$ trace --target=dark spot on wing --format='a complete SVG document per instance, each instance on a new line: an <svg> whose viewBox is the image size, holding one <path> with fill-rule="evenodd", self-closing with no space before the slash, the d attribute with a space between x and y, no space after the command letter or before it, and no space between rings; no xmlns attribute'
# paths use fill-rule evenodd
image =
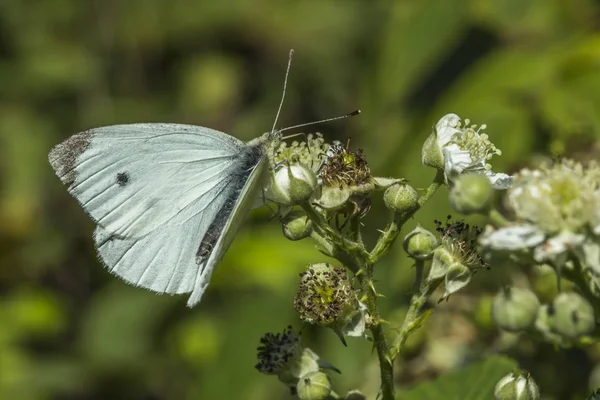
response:
<svg viewBox="0 0 600 400"><path fill-rule="evenodd" d="M126 172L119 172L121 173L117 173L116 180L119 186L123 187L124 186L129 182L130 178L128 173Z"/></svg>
<svg viewBox="0 0 600 400"><path fill-rule="evenodd" d="M52 166L63 183L68 184L74 183L75 178L75 168L78 162L78 158L89 148L93 135L93 130L89 130L74 135L52 149L49 155L49 160Z"/></svg>

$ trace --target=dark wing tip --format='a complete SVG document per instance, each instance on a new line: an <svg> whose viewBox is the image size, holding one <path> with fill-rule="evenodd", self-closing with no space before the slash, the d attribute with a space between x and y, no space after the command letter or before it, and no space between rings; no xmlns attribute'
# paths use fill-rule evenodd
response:
<svg viewBox="0 0 600 400"><path fill-rule="evenodd" d="M74 135L51 149L48 157L50 163L63 183L70 184L74 182L75 176L75 169L79 158L90 146L93 135L93 131L89 130Z"/></svg>

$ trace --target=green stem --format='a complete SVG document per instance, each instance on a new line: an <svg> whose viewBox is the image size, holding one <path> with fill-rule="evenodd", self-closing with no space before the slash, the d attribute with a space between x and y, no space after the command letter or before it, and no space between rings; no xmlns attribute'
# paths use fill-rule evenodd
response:
<svg viewBox="0 0 600 400"><path fill-rule="evenodd" d="M374 248L371 252L369 259L369 264L374 264L382 257L388 253L392 245L400 232L402 226L422 207L430 200L437 191L445 182L445 176L443 171L438 170L433 181L418 200L416 207L402 214L395 213L393 221L388 224L382 233Z"/></svg>
<svg viewBox="0 0 600 400"><path fill-rule="evenodd" d="M312 236L325 253L339 260L350 270L355 274L366 297L365 302L370 316L373 322L369 328L379 360L381 380L381 400L395 400L394 385L393 360L411 331L415 329L424 318L418 314L429 296L422 291L422 298L413 296L410 313L413 317L405 319L403 327L404 338L394 340L400 344L390 347L382 325L377 303L377 298L372 279L373 264L386 254L397 237L403 224L420 208L431 198L444 183L445 179L443 171L438 171L434 180L418 200L417 204L413 209L401 214L396 214L393 221L388 225L371 253L367 252L362 243L360 232L359 219L352 220L352 229L357 232L354 241L343 236L332 228L323 217L312 205L308 203L301 205L313 223L315 229ZM415 285L420 288L423 271L423 264L417 266L418 276Z"/></svg>
<svg viewBox="0 0 600 400"><path fill-rule="evenodd" d="M508 226L510 223L499 211L493 208L489 210L488 216L490 220L495 227L501 227Z"/></svg>
<svg viewBox="0 0 600 400"><path fill-rule="evenodd" d="M426 320L431 311L422 311L425 305L432 294L442 281L442 279L434 280L425 280L423 283L424 260L416 260L416 276L414 286L416 289L411 299L408 311L406 315L402 326L391 345L389 358L393 361L401 351L409 336Z"/></svg>
<svg viewBox="0 0 600 400"><path fill-rule="evenodd" d="M380 369L381 389L382 400L392 400L395 398L393 372L393 365L392 361L389 357L389 348L387 338L380 320L380 316L377 305L377 295L374 289L373 283L370 277L363 273L358 276L361 287L366 296L366 305L373 322L369 329L373 339L375 349L378 355Z"/></svg>
<svg viewBox="0 0 600 400"><path fill-rule="evenodd" d="M329 226L321 215L309 204L304 204L303 208L313 222L316 231L311 235L322 248L326 249L328 254L342 262L348 269L352 271L359 281L362 290L366 295L366 305L373 322L370 329L378 356L380 367L382 400L394 400L393 366L389 357L389 348L386 336L380 321L380 317L377 305L377 298L371 277L372 267L367 264L369 254L360 243L353 242L343 237Z"/></svg>

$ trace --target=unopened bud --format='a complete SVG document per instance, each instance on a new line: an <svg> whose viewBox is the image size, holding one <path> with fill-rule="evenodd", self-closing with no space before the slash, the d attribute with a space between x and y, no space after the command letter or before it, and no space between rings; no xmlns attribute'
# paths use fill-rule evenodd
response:
<svg viewBox="0 0 600 400"><path fill-rule="evenodd" d="M415 229L405 236L403 243L403 248L410 257L419 260L431 259L433 255L433 250L438 246L438 242L434 234L418 225Z"/></svg>
<svg viewBox="0 0 600 400"><path fill-rule="evenodd" d="M365 400L367 399L365 395L359 391L357 390L352 390L348 392L344 398L344 400Z"/></svg>
<svg viewBox="0 0 600 400"><path fill-rule="evenodd" d="M300 211L293 211L284 217L282 224L283 232L284 236L290 240L295 241L303 239L310 236L312 232L312 221L308 218L306 214Z"/></svg>
<svg viewBox="0 0 600 400"><path fill-rule="evenodd" d="M506 287L499 293L494 298L492 302L492 318L497 326L506 331L515 332L526 330L532 327L535 323L540 303L536 295L531 291L526 289Z"/></svg>
<svg viewBox="0 0 600 400"><path fill-rule="evenodd" d="M298 398L301 400L323 400L327 399L331 392L331 384L328 376L324 373L319 371L311 372L300 378L296 387Z"/></svg>
<svg viewBox="0 0 600 400"><path fill-rule="evenodd" d="M407 184L394 184L385 191L383 196L386 207L397 213L402 214L415 209L418 205L418 195L415 189Z"/></svg>
<svg viewBox="0 0 600 400"><path fill-rule="evenodd" d="M595 317L593 308L587 300L578 294L573 292L565 292L558 295L554 300L552 304L552 321L555 332L571 339L575 339L591 333L595 327Z"/></svg>
<svg viewBox="0 0 600 400"><path fill-rule="evenodd" d="M522 370L521 372L508 374L497 383L494 392L495 400L538 400L540 397L539 389L535 381L531 378L530 374Z"/></svg>
<svg viewBox="0 0 600 400"><path fill-rule="evenodd" d="M488 177L483 174L469 173L471 174L462 174L455 179L451 188L449 196L450 204L456 211L466 215L477 213L486 213L489 209L493 196L494 190Z"/></svg>
<svg viewBox="0 0 600 400"><path fill-rule="evenodd" d="M309 168L301 164L282 166L275 174L272 182L271 189L273 200L277 203L283 205L291 206L300 204L309 200L317 187L318 183L315 173Z"/></svg>

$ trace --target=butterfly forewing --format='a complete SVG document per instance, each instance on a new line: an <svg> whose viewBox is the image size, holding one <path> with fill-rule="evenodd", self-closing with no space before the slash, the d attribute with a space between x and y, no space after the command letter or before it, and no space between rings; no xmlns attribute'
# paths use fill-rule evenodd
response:
<svg viewBox="0 0 600 400"><path fill-rule="evenodd" d="M262 186L255 172L265 163L263 144L257 141L246 144L226 134L203 127L175 124L132 124L98 128L75 135L52 150L48 158L59 177L98 225L94 238L99 255L110 271L130 283L162 293L184 293L192 291L199 300L217 263L223 256L232 239L231 230L238 227L231 220L247 213L246 200L239 202L239 197L249 194L247 184L253 183L252 191L258 191Z"/></svg>
<svg viewBox="0 0 600 400"><path fill-rule="evenodd" d="M131 124L98 128L75 135L52 150L49 157L52 165L63 182L69 185L68 190L81 204L97 224L119 237L141 237L170 221L174 216L182 213L190 219L213 199L213 194L227 177L236 158L245 147L244 143L223 133L202 127L176 124Z"/></svg>

